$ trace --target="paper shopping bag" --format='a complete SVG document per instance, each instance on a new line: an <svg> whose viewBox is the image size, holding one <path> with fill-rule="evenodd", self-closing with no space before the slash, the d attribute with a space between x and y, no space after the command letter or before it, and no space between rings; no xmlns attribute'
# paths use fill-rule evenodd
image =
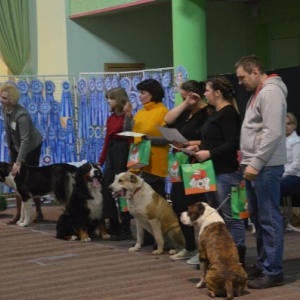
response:
<svg viewBox="0 0 300 300"><path fill-rule="evenodd" d="M168 159L168 170L170 182L182 182L182 178L181 165L184 164L188 163L188 156L185 154L181 152L177 152L175 153L170 153Z"/></svg>
<svg viewBox="0 0 300 300"><path fill-rule="evenodd" d="M136 144L132 143L130 147L127 165L128 169L129 168L137 169L145 166L149 164L151 145L151 144L150 140L142 140L140 143Z"/></svg>
<svg viewBox="0 0 300 300"><path fill-rule="evenodd" d="M248 206L248 202L247 198L246 189L243 182L239 186L235 186L231 188L231 203L232 217L236 219L245 219L249 218Z"/></svg>
<svg viewBox="0 0 300 300"><path fill-rule="evenodd" d="M216 191L216 178L212 160L208 160L202 163L188 164L184 164L181 166L184 186L185 192L186 195L202 193Z"/></svg>

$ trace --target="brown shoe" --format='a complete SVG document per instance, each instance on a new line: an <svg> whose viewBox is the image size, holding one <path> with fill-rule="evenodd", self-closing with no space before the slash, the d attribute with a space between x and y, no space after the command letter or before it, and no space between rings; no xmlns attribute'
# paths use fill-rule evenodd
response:
<svg viewBox="0 0 300 300"><path fill-rule="evenodd" d="M37 213L35 219L34 218L33 223L39 223L43 221L44 221L44 217L42 213L40 212L41 213Z"/></svg>
<svg viewBox="0 0 300 300"><path fill-rule="evenodd" d="M20 217L20 215L18 214L14 216L13 219L7 222L7 225L14 225L19 221Z"/></svg>

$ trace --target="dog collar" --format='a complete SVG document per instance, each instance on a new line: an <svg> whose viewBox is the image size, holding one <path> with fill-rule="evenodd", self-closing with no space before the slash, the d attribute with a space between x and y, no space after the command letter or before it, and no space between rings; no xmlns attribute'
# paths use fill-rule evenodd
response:
<svg viewBox="0 0 300 300"><path fill-rule="evenodd" d="M142 188L143 184L142 182L142 185L134 191L133 195L134 195Z"/></svg>

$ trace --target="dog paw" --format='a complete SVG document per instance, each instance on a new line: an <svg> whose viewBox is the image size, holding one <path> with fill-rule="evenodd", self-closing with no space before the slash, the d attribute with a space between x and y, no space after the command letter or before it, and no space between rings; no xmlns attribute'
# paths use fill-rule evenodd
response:
<svg viewBox="0 0 300 300"><path fill-rule="evenodd" d="M29 225L27 223L23 222L19 222L21 221L17 222L17 225L21 227L26 227Z"/></svg>
<svg viewBox="0 0 300 300"><path fill-rule="evenodd" d="M74 235L73 234L69 240L72 241L74 241L78 239L78 237Z"/></svg>
<svg viewBox="0 0 300 300"><path fill-rule="evenodd" d="M159 249L152 251L152 254L157 255L159 255L163 253L163 250L157 250Z"/></svg>
<svg viewBox="0 0 300 300"><path fill-rule="evenodd" d="M170 249L169 252L170 255L173 255L177 253L176 249Z"/></svg>
<svg viewBox="0 0 300 300"><path fill-rule="evenodd" d="M110 235L108 234L103 235L105 234L101 235L101 238L104 240L109 240L110 239Z"/></svg>
<svg viewBox="0 0 300 300"><path fill-rule="evenodd" d="M87 237L83 239L82 238L81 242L90 242L91 240L91 238L89 237Z"/></svg>
<svg viewBox="0 0 300 300"><path fill-rule="evenodd" d="M135 252L139 250L140 248L135 246L130 248L129 247L128 251L133 252Z"/></svg>

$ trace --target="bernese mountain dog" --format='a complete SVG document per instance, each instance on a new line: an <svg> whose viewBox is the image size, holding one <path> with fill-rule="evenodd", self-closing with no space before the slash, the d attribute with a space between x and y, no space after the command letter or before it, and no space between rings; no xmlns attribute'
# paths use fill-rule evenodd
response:
<svg viewBox="0 0 300 300"><path fill-rule="evenodd" d="M39 167L23 165L21 166L20 171L15 177L11 175L12 164L5 162L0 162L0 182L2 182L14 190L17 195L19 195L22 200L22 204L21 215L17 225L24 227L29 225L30 221L33 198L49 194L54 194L57 200L61 203L66 204L70 198L75 180L75 174L78 169L76 166L64 163L50 165Z"/></svg>
<svg viewBox="0 0 300 300"><path fill-rule="evenodd" d="M103 238L108 238L102 217L103 205L103 199L101 191L102 189L102 172L98 165L93 163L87 163L77 169L75 177L75 183L73 191L68 203L65 208L63 214L59 217L56 228L56 239L74 240L78 239L83 242L91 241L91 236L95 235L97 228L99 231L99 235Z"/></svg>

